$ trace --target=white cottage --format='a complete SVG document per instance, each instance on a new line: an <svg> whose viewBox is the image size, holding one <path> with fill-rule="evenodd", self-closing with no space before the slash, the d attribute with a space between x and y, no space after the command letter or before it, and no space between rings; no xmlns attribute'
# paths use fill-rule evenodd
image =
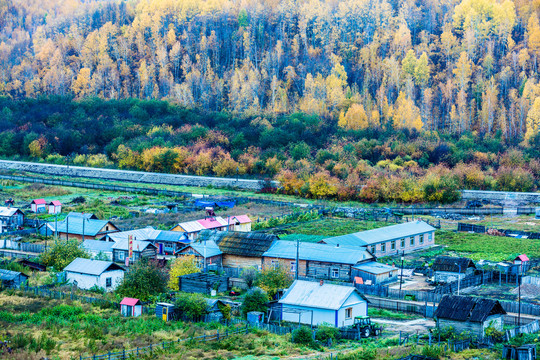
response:
<svg viewBox="0 0 540 360"><path fill-rule="evenodd" d="M66 278L67 282L76 286L82 289L89 289L95 286L106 290L107 291L113 291L124 277L125 270L120 266L110 261L93 260L80 258L77 258L70 263L64 270L66 274Z"/></svg>
<svg viewBox="0 0 540 360"><path fill-rule="evenodd" d="M338 327L342 327L352 325L356 316L367 316L368 305L368 301L355 287L330 284L327 284L322 281L318 282L313 282L300 280L296 280L286 292L279 302L281 305L281 320L286 321L311 325L319 325L323 323L327 323Z"/></svg>

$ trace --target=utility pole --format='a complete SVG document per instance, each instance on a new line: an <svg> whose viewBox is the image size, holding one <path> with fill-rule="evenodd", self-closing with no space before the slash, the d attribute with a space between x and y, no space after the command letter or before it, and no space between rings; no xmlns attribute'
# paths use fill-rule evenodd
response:
<svg viewBox="0 0 540 360"><path fill-rule="evenodd" d="M299 277L299 247L300 241L299 243L299 238L297 238L297 244L296 259L295 268L296 275L295 277L297 281Z"/></svg>
<svg viewBox="0 0 540 360"><path fill-rule="evenodd" d="M66 219L66 240L69 240L69 216L67 216Z"/></svg>
<svg viewBox="0 0 540 360"><path fill-rule="evenodd" d="M58 214L56 212L55 214L55 239L58 239L57 221Z"/></svg>
<svg viewBox="0 0 540 360"><path fill-rule="evenodd" d="M84 214L83 212L82 223L82 240L84 243L85 239L85 221Z"/></svg>
<svg viewBox="0 0 540 360"><path fill-rule="evenodd" d="M520 318L521 312L521 280L520 275L522 271L522 265L523 261L522 260L520 266L520 270L518 273L518 326L521 326Z"/></svg>

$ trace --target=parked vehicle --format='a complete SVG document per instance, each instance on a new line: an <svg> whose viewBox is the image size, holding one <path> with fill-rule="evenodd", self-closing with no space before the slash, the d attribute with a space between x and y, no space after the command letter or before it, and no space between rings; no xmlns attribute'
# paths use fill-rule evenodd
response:
<svg viewBox="0 0 540 360"><path fill-rule="evenodd" d="M360 333L361 337L368 338L366 337L375 336L379 334L381 329L377 326L372 323L370 316L356 316L354 319L354 323L351 328L357 329Z"/></svg>

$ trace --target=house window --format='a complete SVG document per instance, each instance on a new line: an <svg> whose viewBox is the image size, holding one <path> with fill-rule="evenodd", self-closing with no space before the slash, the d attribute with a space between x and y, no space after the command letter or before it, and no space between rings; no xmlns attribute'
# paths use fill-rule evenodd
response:
<svg viewBox="0 0 540 360"><path fill-rule="evenodd" d="M332 268L331 271L331 277L334 278L339 278L339 269L337 268Z"/></svg>
<svg viewBox="0 0 540 360"><path fill-rule="evenodd" d="M374 245L372 245L371 248L371 253L374 254L375 254L376 250L376 246Z"/></svg>
<svg viewBox="0 0 540 360"><path fill-rule="evenodd" d="M395 250L396 248L396 241L392 241L391 244L391 250Z"/></svg>
<svg viewBox="0 0 540 360"><path fill-rule="evenodd" d="M109 226L106 226L106 231L109 231Z"/></svg>
<svg viewBox="0 0 540 360"><path fill-rule="evenodd" d="M352 307L350 308L346 308L345 311L345 318L347 319L351 319L352 317Z"/></svg>
<svg viewBox="0 0 540 360"><path fill-rule="evenodd" d="M400 243L401 248L405 248L405 240L403 237L400 241L401 245Z"/></svg>
<svg viewBox="0 0 540 360"><path fill-rule="evenodd" d="M112 278L110 277L108 278L106 278L106 287L111 287L112 285Z"/></svg>
<svg viewBox="0 0 540 360"><path fill-rule="evenodd" d="M125 255L124 251L119 251L118 254L118 258L121 262L122 261L125 259Z"/></svg>
<svg viewBox="0 0 540 360"><path fill-rule="evenodd" d="M420 235L419 236L419 243L422 244L424 243L424 235L422 234Z"/></svg>
<svg viewBox="0 0 540 360"><path fill-rule="evenodd" d="M292 261L294 262L291 262L290 271L292 272L296 272L296 262Z"/></svg>
<svg viewBox="0 0 540 360"><path fill-rule="evenodd" d="M385 252L386 250L386 244L382 243L381 246L381 252Z"/></svg>
<svg viewBox="0 0 540 360"><path fill-rule="evenodd" d="M432 241L432 234L427 234L427 241L430 242Z"/></svg>
<svg viewBox="0 0 540 360"><path fill-rule="evenodd" d="M415 245L415 237L414 236L410 238L410 245L413 246Z"/></svg>
<svg viewBox="0 0 540 360"><path fill-rule="evenodd" d="M279 267L279 261L277 260L271 260L271 268L275 269Z"/></svg>

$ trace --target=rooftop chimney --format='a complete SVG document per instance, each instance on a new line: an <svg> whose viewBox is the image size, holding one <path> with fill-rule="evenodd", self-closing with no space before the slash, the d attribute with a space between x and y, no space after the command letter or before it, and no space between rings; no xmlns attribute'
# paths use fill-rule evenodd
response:
<svg viewBox="0 0 540 360"><path fill-rule="evenodd" d="M323 286L324 282L321 278L320 282L320 286Z"/></svg>

